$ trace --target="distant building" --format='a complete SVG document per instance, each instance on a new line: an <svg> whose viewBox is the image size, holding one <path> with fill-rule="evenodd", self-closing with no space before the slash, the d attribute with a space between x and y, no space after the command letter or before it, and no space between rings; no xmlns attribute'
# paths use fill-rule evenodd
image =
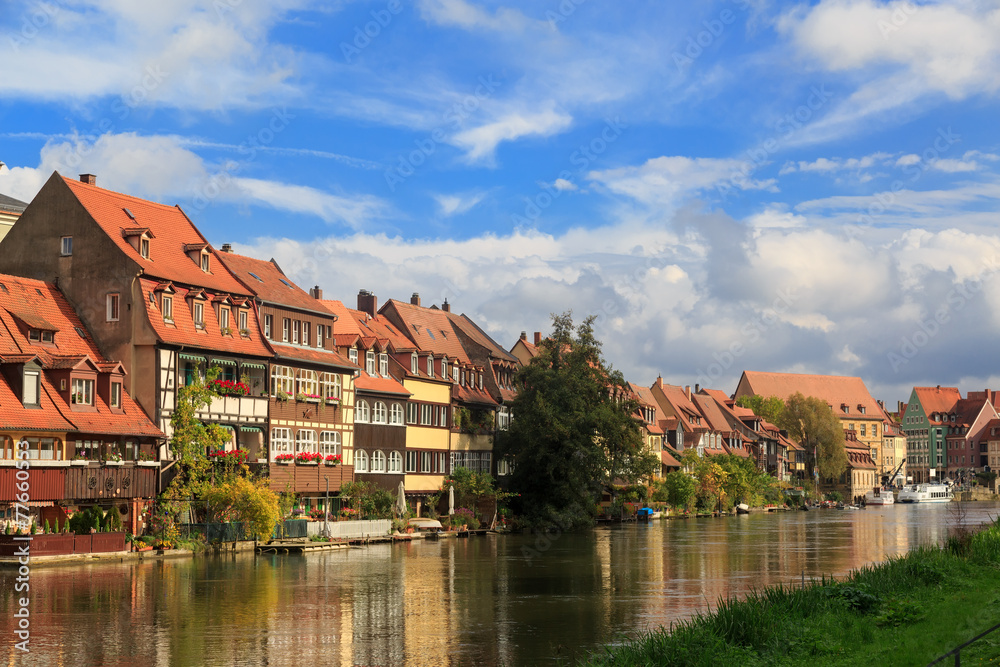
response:
<svg viewBox="0 0 1000 667"><path fill-rule="evenodd" d="M946 424L949 415L961 398L959 390L954 387L914 387L901 418L903 432L907 437L908 461L907 466L915 484L943 479L943 471L946 467Z"/></svg>
<svg viewBox="0 0 1000 667"><path fill-rule="evenodd" d="M19 200L13 198L6 195L0 194L0 242L5 236L18 220L28 204Z"/></svg>

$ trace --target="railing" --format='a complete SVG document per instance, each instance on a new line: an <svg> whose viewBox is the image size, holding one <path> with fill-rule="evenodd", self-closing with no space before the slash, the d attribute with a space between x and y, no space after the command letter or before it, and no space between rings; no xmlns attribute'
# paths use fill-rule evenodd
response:
<svg viewBox="0 0 1000 667"><path fill-rule="evenodd" d="M954 666L960 667L961 663L961 650L1000 628L1000 623L989 629L941 656L928 664L928 667L935 665L943 661L950 656L954 655Z"/></svg>

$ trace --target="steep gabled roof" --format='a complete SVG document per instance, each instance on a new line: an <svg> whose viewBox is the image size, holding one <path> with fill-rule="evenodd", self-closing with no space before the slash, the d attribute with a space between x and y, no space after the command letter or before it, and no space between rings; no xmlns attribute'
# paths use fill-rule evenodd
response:
<svg viewBox="0 0 1000 667"><path fill-rule="evenodd" d="M914 392L918 399L926 417L930 420L931 414L950 413L961 398L958 388L952 387L914 387ZM940 420L936 420L935 423L940 423Z"/></svg>
<svg viewBox="0 0 1000 667"><path fill-rule="evenodd" d="M783 400L798 392L804 395L822 399L830 405L838 418L871 419L881 419L882 409L868 391L862 379L858 377L744 371L738 389L738 396L754 394L765 397L776 396ZM859 407L864 408L864 412L860 411Z"/></svg>
<svg viewBox="0 0 1000 667"><path fill-rule="evenodd" d="M218 252L217 256L222 263L250 293L255 294L262 302L324 314L328 312L320 302L298 286L286 276L274 260L267 261L236 254L231 252Z"/></svg>
<svg viewBox="0 0 1000 667"><path fill-rule="evenodd" d="M209 245L207 241L180 208L160 204L108 190L76 180L60 177L98 225L117 246L123 254L141 266L145 275L229 293L249 294L218 261L218 253L211 252L210 273L205 273L184 251L185 246ZM134 228L148 228L156 238L150 244L149 259L143 258L122 233Z"/></svg>
<svg viewBox="0 0 1000 667"><path fill-rule="evenodd" d="M338 318L334 326L334 337L335 341L338 346L349 346L354 344L358 338L362 337L362 333L350 311L340 300L323 300L319 302Z"/></svg>
<svg viewBox="0 0 1000 667"><path fill-rule="evenodd" d="M28 205L28 204L24 202L3 194L0 194L0 211L3 211L7 213L19 214L23 212Z"/></svg>
<svg viewBox="0 0 1000 667"><path fill-rule="evenodd" d="M446 312L441 310L414 305L403 301L389 300L379 312L391 308L395 310L405 327L405 334L420 350L433 353L437 360L446 355L450 361L471 362Z"/></svg>
<svg viewBox="0 0 1000 667"><path fill-rule="evenodd" d="M445 314L456 328L460 329L471 339L486 349L491 357L513 364L519 364L518 359L512 354L503 348L479 327L480 326L465 314L458 315L446 311Z"/></svg>

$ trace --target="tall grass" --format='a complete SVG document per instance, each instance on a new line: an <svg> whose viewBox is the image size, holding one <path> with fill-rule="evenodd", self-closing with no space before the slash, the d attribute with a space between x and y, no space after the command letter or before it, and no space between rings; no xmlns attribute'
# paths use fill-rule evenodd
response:
<svg viewBox="0 0 1000 667"><path fill-rule="evenodd" d="M589 658L582 664L594 666L615 665L766 665L829 661L853 664L848 657L862 646L879 644L881 633L898 633L914 626L927 616L924 605L944 599L967 586L974 576L994 577L1000 561L1000 522L968 535L960 549L951 544L941 547L921 547L905 555L857 569L841 581L824 578L801 587L779 585L749 592L745 597L720 599L716 609L663 629L652 631ZM871 658L858 652L859 665Z"/></svg>

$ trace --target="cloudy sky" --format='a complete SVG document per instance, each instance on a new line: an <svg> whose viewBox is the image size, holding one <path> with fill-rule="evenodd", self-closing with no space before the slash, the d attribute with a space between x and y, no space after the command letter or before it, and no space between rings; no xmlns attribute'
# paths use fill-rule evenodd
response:
<svg viewBox="0 0 1000 667"><path fill-rule="evenodd" d="M862 375L875 395L895 404L915 384L1000 387L1000 356L993 349L1000 324L1000 233L997 228L1000 193L1000 3L971 0L908 3L867 0L778 3L761 0L685 3L596 0L353 0L164 0L154 4L115 0L6 1L0 25L0 192L29 201L52 172L98 174L98 185L182 207L216 246L228 241L243 253L274 259L303 286L321 284L328 296L353 304L359 288L374 290L382 301L420 292L425 305L446 299L509 347L521 331L546 330L552 311L596 315L607 358L636 382L702 383L732 392L742 369Z"/></svg>

